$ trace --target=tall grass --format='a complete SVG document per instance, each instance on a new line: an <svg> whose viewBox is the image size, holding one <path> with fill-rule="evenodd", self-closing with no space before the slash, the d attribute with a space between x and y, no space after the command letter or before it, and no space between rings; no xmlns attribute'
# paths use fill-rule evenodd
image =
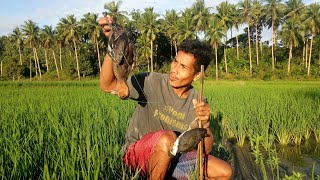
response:
<svg viewBox="0 0 320 180"><path fill-rule="evenodd" d="M64 83L60 82L54 83L0 83L0 175L1 179L135 179L138 174L130 174L122 164L121 155L121 150L124 140L128 122L134 109L134 101L121 101L116 97L102 92L98 87L96 82L74 83ZM226 82L215 83L207 81L205 85L205 94L213 111L221 116L221 134L226 138L235 138L240 146L244 144L246 139L253 140L260 136L259 142L268 150L274 143L278 142L284 145L288 143L294 143L298 144L311 137L315 137L320 141L320 83L290 83L286 84L274 83Z"/></svg>
<svg viewBox="0 0 320 180"><path fill-rule="evenodd" d="M121 146L124 140L128 120L133 109L133 103L129 101L120 101L115 97L109 96L101 92L95 84L85 86L79 88L78 85L46 86L33 86L28 85L11 86L0 89L1 96L0 139L0 176L5 179L38 179L42 177L53 179L95 179L108 177L112 179L121 179L123 170L121 158Z"/></svg>
<svg viewBox="0 0 320 180"><path fill-rule="evenodd" d="M261 144L268 150L275 141L285 146L289 143L299 144L304 140L308 140L312 133L319 139L320 105L320 82L314 82L274 83L260 82L231 82L227 83L223 82L221 83L211 83L206 86L205 92L213 111L218 112L223 115L221 123L223 135L227 138L235 138L240 146L244 145L244 140L256 135L263 137Z"/></svg>

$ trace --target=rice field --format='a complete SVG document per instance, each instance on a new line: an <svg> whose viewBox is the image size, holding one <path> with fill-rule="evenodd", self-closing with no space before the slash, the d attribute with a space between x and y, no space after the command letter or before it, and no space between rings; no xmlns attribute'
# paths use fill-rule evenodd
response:
<svg viewBox="0 0 320 180"><path fill-rule="evenodd" d="M102 92L98 86L98 82L88 82L0 82L0 179L135 179L135 174L127 171L122 164L121 155L121 149L128 123L135 106L134 101L121 101L116 97ZM252 144L259 137L259 144L267 150L271 150L275 143L284 146L290 144L299 145L311 138L320 144L320 82L216 82L206 81L204 92L212 109L212 118L220 127L221 131L217 132L221 139L234 139L240 147L248 140Z"/></svg>

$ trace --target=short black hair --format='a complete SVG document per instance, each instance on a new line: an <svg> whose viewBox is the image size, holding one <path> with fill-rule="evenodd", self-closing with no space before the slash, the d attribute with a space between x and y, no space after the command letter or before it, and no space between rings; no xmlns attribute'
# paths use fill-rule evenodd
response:
<svg viewBox="0 0 320 180"><path fill-rule="evenodd" d="M178 48L178 52L181 51L192 54L195 57L196 61L194 64L194 68L196 73L201 71L201 65L204 65L204 69L205 71L213 58L213 49L208 43L202 42L199 40L198 39L194 40L188 39L184 39L180 44Z"/></svg>

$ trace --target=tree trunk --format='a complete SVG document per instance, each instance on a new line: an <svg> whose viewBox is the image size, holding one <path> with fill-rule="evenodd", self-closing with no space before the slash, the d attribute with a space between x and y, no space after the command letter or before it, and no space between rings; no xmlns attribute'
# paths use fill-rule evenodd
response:
<svg viewBox="0 0 320 180"><path fill-rule="evenodd" d="M178 52L177 51L177 41L174 42L175 46L175 50L176 56Z"/></svg>
<svg viewBox="0 0 320 180"><path fill-rule="evenodd" d="M1 60L1 77L3 74L3 62Z"/></svg>
<svg viewBox="0 0 320 180"><path fill-rule="evenodd" d="M19 45L18 51L19 49L19 53L20 65L22 65L22 58L21 49Z"/></svg>
<svg viewBox="0 0 320 180"><path fill-rule="evenodd" d="M225 72L228 73L227 59L227 53L226 55L227 51L226 53L227 44L226 46L227 40L227 35L225 38L224 52L224 56L225 68Z"/></svg>
<svg viewBox="0 0 320 180"><path fill-rule="evenodd" d="M52 53L54 58L57 75L59 81L60 79L59 70L56 58L54 50L52 48Z"/></svg>
<svg viewBox="0 0 320 180"><path fill-rule="evenodd" d="M173 55L172 57L173 51L173 42L174 41L170 40L170 57L172 61L173 57ZM170 38L171 40L171 35Z"/></svg>
<svg viewBox="0 0 320 180"><path fill-rule="evenodd" d="M79 65L79 61L77 53L77 49L76 44L74 39L73 41L75 54L76 58L77 69L78 77L79 82L80 80L80 72Z"/></svg>
<svg viewBox="0 0 320 180"><path fill-rule="evenodd" d="M29 60L30 68L29 77L30 75L29 80L30 81L32 81L32 61L30 56Z"/></svg>
<svg viewBox="0 0 320 180"><path fill-rule="evenodd" d="M290 38L290 48L289 53L288 66L288 72L287 70L288 76L290 74L291 66L292 52L292 38Z"/></svg>
<svg viewBox="0 0 320 180"><path fill-rule="evenodd" d="M99 45L97 41L96 46L98 58L99 68L100 73L101 71L101 63L100 56Z"/></svg>
<svg viewBox="0 0 320 180"><path fill-rule="evenodd" d="M260 54L263 55L263 52L262 54L263 50L262 39L260 42Z"/></svg>
<svg viewBox="0 0 320 180"><path fill-rule="evenodd" d="M308 40L306 42L305 57L305 67L307 70L308 66L308 51L309 47Z"/></svg>
<svg viewBox="0 0 320 180"><path fill-rule="evenodd" d="M252 73L252 66L251 51L251 44L250 40L251 42L250 37L250 29L249 22L249 18L247 17L248 31L247 36L248 34L248 42L249 48L248 46L249 50L249 58L250 68L249 66L250 70L250 76Z"/></svg>
<svg viewBox="0 0 320 180"><path fill-rule="evenodd" d="M275 68L274 52L274 20L272 20L272 72L274 72Z"/></svg>
<svg viewBox="0 0 320 180"><path fill-rule="evenodd" d="M38 59L36 48L34 47L33 49L34 53L34 57L36 62L39 74L40 82L42 78L41 67L40 69L39 57Z"/></svg>
<svg viewBox="0 0 320 180"><path fill-rule="evenodd" d="M61 44L59 45L59 49L60 53L59 51L60 65L60 66L61 71L63 69L62 64L62 51Z"/></svg>
<svg viewBox="0 0 320 180"><path fill-rule="evenodd" d="M36 76L38 75L38 70L36 58L34 53L33 52L34 56L34 64L35 68Z"/></svg>
<svg viewBox="0 0 320 180"><path fill-rule="evenodd" d="M257 25L257 23L255 27L256 27L256 62L258 66L259 64L259 58L258 45L259 41L258 40L258 32L257 27L258 29Z"/></svg>
<svg viewBox="0 0 320 180"><path fill-rule="evenodd" d="M47 53L47 49L45 49L45 58L46 64L47 74L49 71L48 62Z"/></svg>
<svg viewBox="0 0 320 180"><path fill-rule="evenodd" d="M150 58L151 62L150 61L151 72L153 72L153 42L151 39L151 53L149 54L151 54Z"/></svg>
<svg viewBox="0 0 320 180"><path fill-rule="evenodd" d="M233 42L232 37L233 39L233 35L232 26L230 30L231 34L230 32L231 38L230 37L231 42L230 40L232 50L233 48Z"/></svg>
<svg viewBox="0 0 320 180"><path fill-rule="evenodd" d="M156 43L155 48L155 50L156 54L155 52L154 65L154 69L157 69L158 67L158 63L157 65L158 59L158 52L157 54L158 50L158 46Z"/></svg>
<svg viewBox="0 0 320 180"><path fill-rule="evenodd" d="M226 46L224 46L224 56L225 68L225 72L228 73L227 59L226 54Z"/></svg>
<svg viewBox="0 0 320 180"><path fill-rule="evenodd" d="M238 36L238 29L236 32L236 39L237 53L237 59L239 62L239 49Z"/></svg>
<svg viewBox="0 0 320 180"><path fill-rule="evenodd" d="M302 64L306 63L305 62L305 43L306 45L305 40L303 40L303 51L302 60Z"/></svg>
<svg viewBox="0 0 320 180"><path fill-rule="evenodd" d="M216 71L216 81L218 81L218 55L217 50L218 46L216 41L214 46L215 50L215 57Z"/></svg>
<svg viewBox="0 0 320 180"><path fill-rule="evenodd" d="M310 48L309 58L308 67L308 71L307 75L310 76L311 62L312 53L313 39L314 35L313 33L311 37Z"/></svg>

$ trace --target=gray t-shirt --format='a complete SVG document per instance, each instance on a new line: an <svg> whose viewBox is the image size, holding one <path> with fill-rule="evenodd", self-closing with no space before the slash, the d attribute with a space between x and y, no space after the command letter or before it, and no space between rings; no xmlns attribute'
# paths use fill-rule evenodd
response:
<svg viewBox="0 0 320 180"><path fill-rule="evenodd" d="M138 103L130 121L126 136L126 140L125 147L141 138L149 132L153 132L159 130L169 130L181 132L187 130L191 122L195 120L195 115L192 100L197 98L197 91L192 87L187 98L180 98L174 91L168 80L168 74L162 74L153 72L151 73L143 73L132 76L128 78L127 82L129 89L129 98L137 101Z"/></svg>

